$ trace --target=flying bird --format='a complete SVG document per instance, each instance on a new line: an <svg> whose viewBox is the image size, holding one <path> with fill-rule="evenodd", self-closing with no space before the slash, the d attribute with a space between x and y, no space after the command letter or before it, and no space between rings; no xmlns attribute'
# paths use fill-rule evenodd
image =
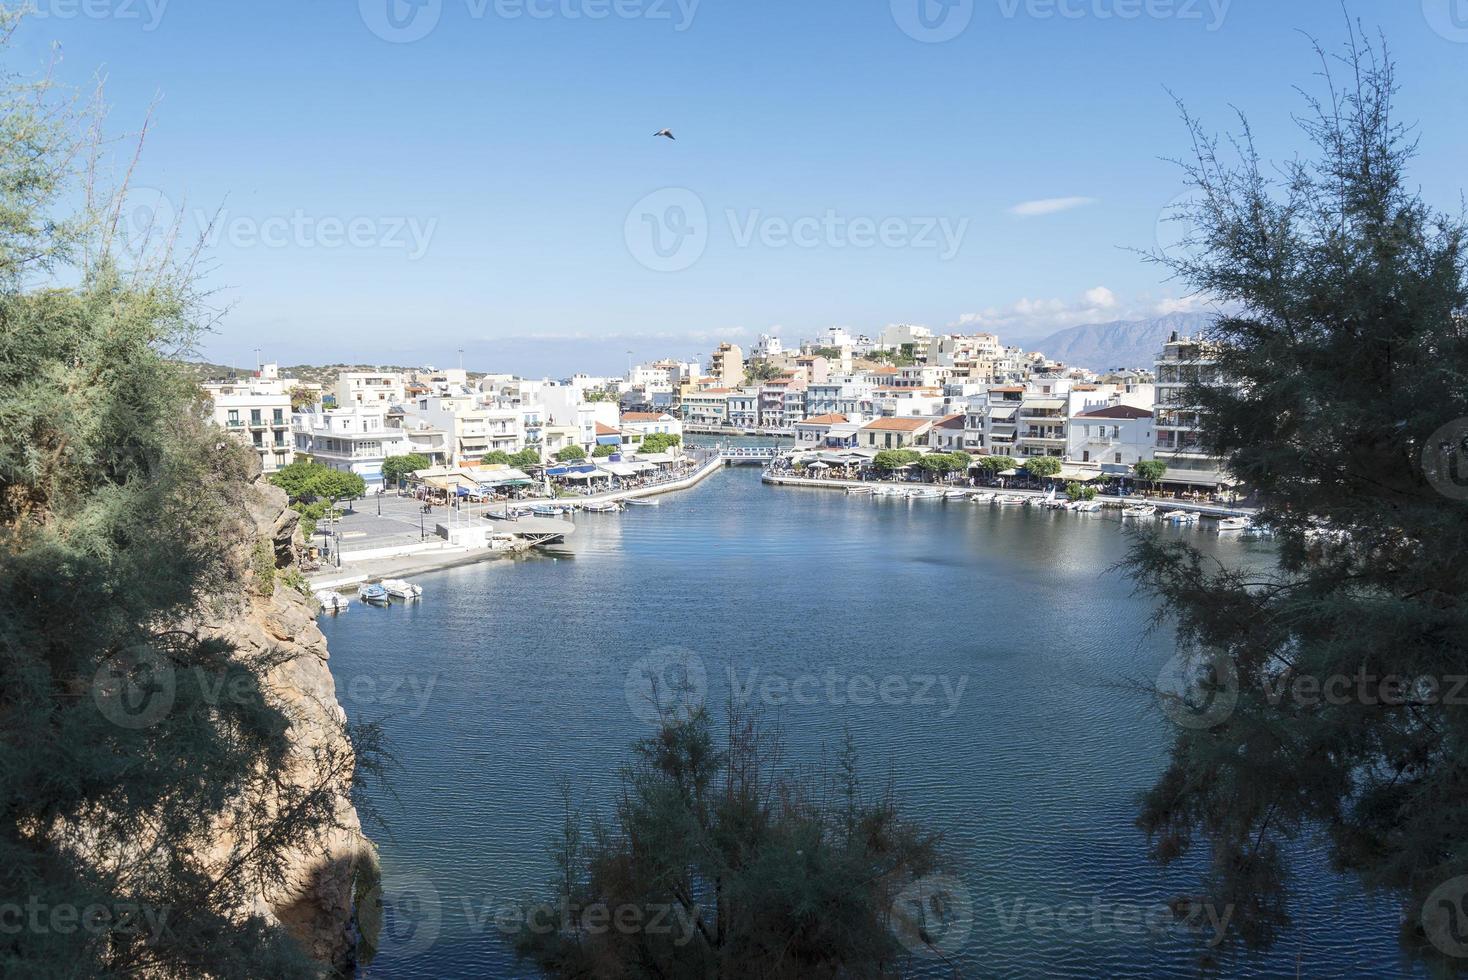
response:
<svg viewBox="0 0 1468 980"><path fill-rule="evenodd" d="M675 137L669 129L664 129L654 134L655 137L665 137L671 140L675 140Z"/></svg>

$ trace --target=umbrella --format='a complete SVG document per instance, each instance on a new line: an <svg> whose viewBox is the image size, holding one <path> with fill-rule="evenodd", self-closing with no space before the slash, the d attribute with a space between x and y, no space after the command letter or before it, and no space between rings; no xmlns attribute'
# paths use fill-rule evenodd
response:
<svg viewBox="0 0 1468 980"><path fill-rule="evenodd" d="M829 469L830 465L823 462L816 462L809 465L807 468L812 469Z"/></svg>

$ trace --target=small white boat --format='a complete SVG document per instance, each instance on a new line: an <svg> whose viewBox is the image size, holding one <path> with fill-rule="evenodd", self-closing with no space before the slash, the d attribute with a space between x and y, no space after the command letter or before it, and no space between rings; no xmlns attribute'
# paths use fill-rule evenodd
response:
<svg viewBox="0 0 1468 980"><path fill-rule="evenodd" d="M1241 532L1246 532L1254 530L1253 521L1246 517L1232 517L1221 519L1217 524L1218 533Z"/></svg>
<svg viewBox="0 0 1468 980"><path fill-rule="evenodd" d="M1126 506L1123 510L1122 514L1123 518L1133 518L1137 519L1154 517L1158 509L1153 505L1152 504L1134 504Z"/></svg>
<svg viewBox="0 0 1468 980"><path fill-rule="evenodd" d="M377 605L386 605L390 603L390 598L387 592L381 585L373 584L362 584L358 590L358 597L365 603Z"/></svg>
<svg viewBox="0 0 1468 980"><path fill-rule="evenodd" d="M872 487L864 486L853 486L846 489L847 495L874 495L876 491Z"/></svg>
<svg viewBox="0 0 1468 980"><path fill-rule="evenodd" d="M895 487L886 486L875 489L874 493L876 497L890 497L905 496L905 491Z"/></svg>
<svg viewBox="0 0 1468 980"><path fill-rule="evenodd" d="M971 496L969 491L953 489L945 492L944 498L952 500L966 500Z"/></svg>
<svg viewBox="0 0 1468 980"><path fill-rule="evenodd" d="M595 502L584 505L582 509L587 512L596 513L615 513L623 511L623 505L614 501L609 501L605 502Z"/></svg>
<svg viewBox="0 0 1468 980"><path fill-rule="evenodd" d="M1103 508L1102 503L1098 500L1079 500L1071 503L1069 510L1081 513L1094 513L1101 512Z"/></svg>
<svg viewBox="0 0 1468 980"><path fill-rule="evenodd" d="M1198 523L1199 515L1195 512L1180 510L1174 510L1163 515L1162 520L1165 522L1178 525L1190 525Z"/></svg>
<svg viewBox="0 0 1468 980"><path fill-rule="evenodd" d="M315 593L315 597L322 611L338 612L348 610L350 606L350 600L339 593L329 590L322 590Z"/></svg>
<svg viewBox="0 0 1468 980"><path fill-rule="evenodd" d="M1027 502L1026 496L1015 494L1007 494L996 497L996 502L1001 505L1006 506L1024 506Z"/></svg>
<svg viewBox="0 0 1468 980"><path fill-rule="evenodd" d="M385 579L381 584L390 596L401 599L408 600L421 598L423 592L422 587L401 579Z"/></svg>
<svg viewBox="0 0 1468 980"><path fill-rule="evenodd" d="M941 491L929 488L911 489L907 495L910 499L941 499L943 495Z"/></svg>
<svg viewBox="0 0 1468 980"><path fill-rule="evenodd" d="M635 506L659 506L659 501L655 499L628 498L624 503Z"/></svg>
<svg viewBox="0 0 1468 980"><path fill-rule="evenodd" d="M974 503L983 504L988 504L993 502L995 498L995 494L988 492L979 492L973 494L971 499Z"/></svg>

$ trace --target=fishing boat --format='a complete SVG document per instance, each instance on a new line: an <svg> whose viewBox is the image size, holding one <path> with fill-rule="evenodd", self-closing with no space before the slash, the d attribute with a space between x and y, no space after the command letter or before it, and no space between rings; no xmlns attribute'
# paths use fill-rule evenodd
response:
<svg viewBox="0 0 1468 980"><path fill-rule="evenodd" d="M1071 503L1069 510L1081 513L1097 513L1102 511L1103 507L1102 503L1098 500L1078 500Z"/></svg>
<svg viewBox="0 0 1468 980"><path fill-rule="evenodd" d="M953 500L967 500L971 494L967 491L954 489L946 491L943 498Z"/></svg>
<svg viewBox="0 0 1468 980"><path fill-rule="evenodd" d="M423 593L422 587L401 579L385 579L381 584L391 597L407 600L420 599Z"/></svg>
<svg viewBox="0 0 1468 980"><path fill-rule="evenodd" d="M628 498L624 503L635 506L659 506L659 501L655 499Z"/></svg>
<svg viewBox="0 0 1468 980"><path fill-rule="evenodd" d="M907 495L910 499L941 499L943 495L941 491L930 488L917 488L909 491Z"/></svg>
<svg viewBox="0 0 1468 980"><path fill-rule="evenodd" d="M874 492L875 496L882 497L890 497L905 496L905 491L895 487L884 486L876 489Z"/></svg>
<svg viewBox="0 0 1468 980"><path fill-rule="evenodd" d="M1189 525L1196 524L1200 518L1196 512L1180 510L1174 510L1163 515L1162 520L1165 522L1177 525Z"/></svg>
<svg viewBox="0 0 1468 980"><path fill-rule="evenodd" d="M529 509L532 514L539 516L561 516L569 513L569 509L559 505L554 505L540 504L531 506Z"/></svg>
<svg viewBox="0 0 1468 980"><path fill-rule="evenodd" d="M1246 532L1254 530L1252 519L1245 517L1232 517L1221 519L1217 524L1218 533L1241 532Z"/></svg>
<svg viewBox="0 0 1468 980"><path fill-rule="evenodd" d="M328 590L322 590L315 593L315 597L322 611L336 612L345 611L350 608L350 602L348 598L334 591Z"/></svg>
<svg viewBox="0 0 1468 980"><path fill-rule="evenodd" d="M390 603L390 598L387 591L383 586L375 584L364 584L358 587L358 598L365 603L376 605L386 605Z"/></svg>
<svg viewBox="0 0 1468 980"><path fill-rule="evenodd" d="M1144 503L1128 505L1124 508L1122 514L1123 518L1131 518L1138 519L1147 518L1155 516L1157 509L1154 505Z"/></svg>
<svg viewBox="0 0 1468 980"><path fill-rule="evenodd" d="M875 495L876 491L872 487L864 486L847 487L846 493L849 495Z"/></svg>
<svg viewBox="0 0 1468 980"><path fill-rule="evenodd" d="M615 513L620 512L624 509L621 503L614 501L604 501L585 504L582 509L585 511L593 513Z"/></svg>
<svg viewBox="0 0 1468 980"><path fill-rule="evenodd" d="M981 504L988 504L993 502L995 498L995 494L988 492L979 492L973 494L971 499L974 503Z"/></svg>
<svg viewBox="0 0 1468 980"><path fill-rule="evenodd" d="M1001 505L1006 506L1024 506L1027 502L1026 496L1015 494L1007 494L996 497L996 502Z"/></svg>

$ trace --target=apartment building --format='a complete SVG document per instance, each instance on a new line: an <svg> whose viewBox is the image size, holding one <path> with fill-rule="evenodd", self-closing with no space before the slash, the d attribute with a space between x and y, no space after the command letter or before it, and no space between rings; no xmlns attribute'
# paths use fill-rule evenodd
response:
<svg viewBox="0 0 1468 980"><path fill-rule="evenodd" d="M1155 434L1153 424L1153 413L1149 410L1125 404L1116 404L1080 412L1071 418L1068 426L1066 455L1072 462L1097 465L1103 474L1125 475L1131 472L1137 462L1154 458Z"/></svg>
<svg viewBox="0 0 1468 980"><path fill-rule="evenodd" d="M730 425L741 428L756 428L759 424L760 389L755 388L746 388L731 391L728 397L728 409Z"/></svg>
<svg viewBox="0 0 1468 980"><path fill-rule="evenodd" d="M343 372L338 376L335 392L337 407L341 408L373 406L385 407L403 403L406 399L405 381L399 374L387 372Z"/></svg>
<svg viewBox="0 0 1468 980"><path fill-rule="evenodd" d="M1155 364L1155 437L1154 458L1168 465L1167 482L1216 488L1231 481L1221 460L1205 452L1202 447L1200 417L1197 406L1190 404L1186 389L1194 384L1224 384L1209 343L1197 338L1181 337L1174 331Z"/></svg>
<svg viewBox="0 0 1468 980"><path fill-rule="evenodd" d="M296 413L292 420L292 434L296 452L332 469L355 473L361 476L369 487L383 485L382 464L388 456L405 455L411 450L407 432L388 424L388 407L355 406L315 413Z"/></svg>
<svg viewBox="0 0 1468 980"><path fill-rule="evenodd" d="M684 395L681 406L682 417L688 424L714 427L726 425L729 420L729 397L732 392L730 388L716 387L695 391L691 391Z"/></svg>
<svg viewBox="0 0 1468 980"><path fill-rule="evenodd" d="M742 349L735 345L725 343L718 346L711 356L709 374L716 379L718 386L734 388L742 384L744 379L744 359Z"/></svg>
<svg viewBox="0 0 1468 980"><path fill-rule="evenodd" d="M265 364L253 377L205 383L202 387L212 402L213 420L234 438L257 451L264 473L272 473L294 462L294 443L291 437L291 379L280 378L277 364Z"/></svg>

